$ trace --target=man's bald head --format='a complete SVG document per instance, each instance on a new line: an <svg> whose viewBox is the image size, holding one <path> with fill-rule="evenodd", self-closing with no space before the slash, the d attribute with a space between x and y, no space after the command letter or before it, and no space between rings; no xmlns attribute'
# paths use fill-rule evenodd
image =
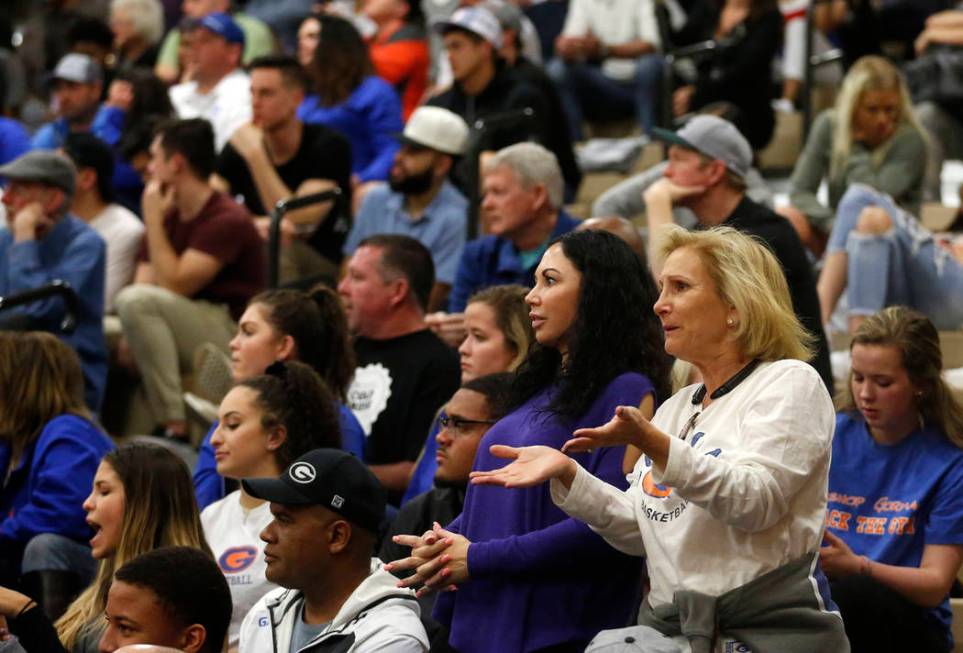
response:
<svg viewBox="0 0 963 653"><path fill-rule="evenodd" d="M618 237L629 245L645 268L648 269L645 243L638 229L627 219L615 216L607 216L605 217L595 217L585 220L578 226L576 230L595 230L608 232Z"/></svg>

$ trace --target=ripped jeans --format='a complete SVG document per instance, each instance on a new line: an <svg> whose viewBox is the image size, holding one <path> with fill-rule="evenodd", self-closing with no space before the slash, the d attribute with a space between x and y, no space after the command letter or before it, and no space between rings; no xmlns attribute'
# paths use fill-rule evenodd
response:
<svg viewBox="0 0 963 653"><path fill-rule="evenodd" d="M864 184L852 184L839 202L835 220L828 244L827 253L845 250L848 256L848 271L847 294L850 315L871 315L888 306L905 305L923 313L941 330L953 330L963 326L963 266L945 249L935 242L933 235L912 216L896 205L892 198ZM892 221L891 229L881 234L865 234L855 231L861 211L869 205L884 209Z"/></svg>

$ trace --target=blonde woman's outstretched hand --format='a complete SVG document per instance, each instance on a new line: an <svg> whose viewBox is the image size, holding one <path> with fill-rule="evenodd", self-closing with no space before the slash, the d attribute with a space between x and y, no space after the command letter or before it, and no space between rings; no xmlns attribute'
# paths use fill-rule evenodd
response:
<svg viewBox="0 0 963 653"><path fill-rule="evenodd" d="M590 451L597 448L627 445L633 445L641 447L641 441L646 432L651 426L640 410L631 406L618 406L612 419L598 427L576 429L572 438L562 445L562 452L581 452Z"/></svg>
<svg viewBox="0 0 963 653"><path fill-rule="evenodd" d="M478 485L486 484L503 486L507 488L523 488L538 485L552 478L559 478L566 487L570 486L577 469L575 462L559 450L546 446L532 446L519 448L502 445L493 445L489 450L495 456L513 461L500 469L488 471L475 471L470 474L471 483Z"/></svg>

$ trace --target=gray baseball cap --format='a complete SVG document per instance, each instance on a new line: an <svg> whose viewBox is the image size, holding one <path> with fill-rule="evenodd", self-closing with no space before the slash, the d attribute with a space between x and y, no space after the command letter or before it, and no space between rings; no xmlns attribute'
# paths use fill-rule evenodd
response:
<svg viewBox="0 0 963 653"><path fill-rule="evenodd" d="M62 189L67 194L71 196L74 192L77 171L73 163L65 156L55 151L43 150L33 150L26 153L9 163L0 167L0 177L13 180L40 183Z"/></svg>
<svg viewBox="0 0 963 653"><path fill-rule="evenodd" d="M516 34L520 34L522 27L522 12L516 5L509 2L504 2L500 0L490 0L483 4L496 18L503 30L509 29L513 30Z"/></svg>
<svg viewBox="0 0 963 653"><path fill-rule="evenodd" d="M77 53L69 53L60 60L51 75L50 80L64 80L77 83L88 84L103 80L103 74L100 65L88 55Z"/></svg>
<svg viewBox="0 0 963 653"><path fill-rule="evenodd" d="M745 138L732 123L719 117L711 115L698 115L690 119L678 132L656 127L652 129L652 135L662 141L696 151L709 157L723 162L728 169L741 177L745 178L751 168L753 155L751 147Z"/></svg>
<svg viewBox="0 0 963 653"><path fill-rule="evenodd" d="M498 20L487 8L480 6L471 6L458 8L448 20L441 20L433 24L433 29L440 34L444 34L453 29L459 29L470 32L487 41L497 50L502 47L502 30Z"/></svg>

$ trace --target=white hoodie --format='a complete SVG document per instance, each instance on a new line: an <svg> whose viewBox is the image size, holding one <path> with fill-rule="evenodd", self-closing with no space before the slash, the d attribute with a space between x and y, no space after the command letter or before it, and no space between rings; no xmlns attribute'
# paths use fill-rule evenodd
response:
<svg viewBox="0 0 963 653"><path fill-rule="evenodd" d="M382 561L372 557L369 576L360 584L344 603L333 620L324 631L296 652L289 649L295 619L299 618L304 597L300 591L281 588L273 590L260 599L246 615L240 627L239 653L368 653L376 651L389 651L401 653L425 653L428 649L428 639L420 618L420 609L413 591L397 588L397 578L384 570Z"/></svg>

